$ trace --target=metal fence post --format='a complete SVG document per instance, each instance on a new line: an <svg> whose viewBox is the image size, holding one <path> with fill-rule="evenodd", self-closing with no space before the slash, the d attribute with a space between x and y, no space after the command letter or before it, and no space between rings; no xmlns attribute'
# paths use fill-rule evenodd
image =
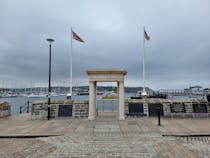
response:
<svg viewBox="0 0 210 158"><path fill-rule="evenodd" d="M104 112L104 100L102 100L102 112Z"/></svg>
<svg viewBox="0 0 210 158"><path fill-rule="evenodd" d="M29 113L29 99L27 102L27 113Z"/></svg>
<svg viewBox="0 0 210 158"><path fill-rule="evenodd" d="M20 115L22 112L22 106L20 106Z"/></svg>
<svg viewBox="0 0 210 158"><path fill-rule="evenodd" d="M160 120L160 107L158 107L158 125L160 126L161 125Z"/></svg>

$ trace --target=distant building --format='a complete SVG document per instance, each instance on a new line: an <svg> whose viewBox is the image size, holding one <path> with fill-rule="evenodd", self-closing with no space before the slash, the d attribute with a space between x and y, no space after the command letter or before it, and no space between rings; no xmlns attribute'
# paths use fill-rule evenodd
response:
<svg viewBox="0 0 210 158"><path fill-rule="evenodd" d="M186 92L190 93L193 93L200 92L204 90L202 86L201 86L195 85L197 86L190 86L189 88L185 88L184 91L184 92L188 93Z"/></svg>

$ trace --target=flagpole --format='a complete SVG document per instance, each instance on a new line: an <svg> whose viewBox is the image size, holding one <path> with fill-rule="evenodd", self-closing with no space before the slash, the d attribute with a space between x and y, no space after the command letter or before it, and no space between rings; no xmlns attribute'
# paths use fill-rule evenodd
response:
<svg viewBox="0 0 210 158"><path fill-rule="evenodd" d="M73 96L72 91L72 84L73 72L72 74L73 68L73 42L72 37L73 39L72 31L72 27L71 29L71 35L70 50L70 92L71 93L67 94L67 99L72 99L72 94Z"/></svg>
<svg viewBox="0 0 210 158"><path fill-rule="evenodd" d="M73 39L72 34L72 27L71 30L71 66L70 79L70 93L72 97L73 93L72 95L73 82L72 80L73 78L73 41L72 37Z"/></svg>
<svg viewBox="0 0 210 158"><path fill-rule="evenodd" d="M142 77L143 75L143 89L142 96L146 96L147 95L145 87L145 66L146 68L145 63L145 39L144 34L145 28L143 25L143 69L142 73L143 71Z"/></svg>

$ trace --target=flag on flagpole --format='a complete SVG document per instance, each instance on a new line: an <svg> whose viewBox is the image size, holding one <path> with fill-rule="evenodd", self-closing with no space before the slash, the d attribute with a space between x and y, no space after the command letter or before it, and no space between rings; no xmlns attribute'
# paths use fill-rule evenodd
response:
<svg viewBox="0 0 210 158"><path fill-rule="evenodd" d="M77 34L72 30L73 39L78 40L76 41L83 42L84 44L84 40Z"/></svg>
<svg viewBox="0 0 210 158"><path fill-rule="evenodd" d="M144 31L144 37L148 42L150 39L150 38L145 30Z"/></svg>

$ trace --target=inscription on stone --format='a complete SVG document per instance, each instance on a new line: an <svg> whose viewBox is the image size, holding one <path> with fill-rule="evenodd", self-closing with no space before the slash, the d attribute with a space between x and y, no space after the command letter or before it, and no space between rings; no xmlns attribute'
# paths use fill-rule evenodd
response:
<svg viewBox="0 0 210 158"><path fill-rule="evenodd" d="M74 105L59 105L59 111L58 116L63 117L68 117L72 116L72 106Z"/></svg>
<svg viewBox="0 0 210 158"><path fill-rule="evenodd" d="M185 112L185 108L184 104L171 104L171 112L174 113L184 113Z"/></svg>
<svg viewBox="0 0 210 158"><path fill-rule="evenodd" d="M193 109L195 113L207 113L207 109L206 104L193 104Z"/></svg>

